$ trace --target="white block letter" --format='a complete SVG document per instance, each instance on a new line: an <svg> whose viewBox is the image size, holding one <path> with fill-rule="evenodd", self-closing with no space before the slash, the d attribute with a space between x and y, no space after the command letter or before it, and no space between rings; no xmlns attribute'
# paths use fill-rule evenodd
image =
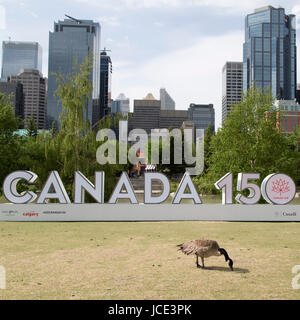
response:
<svg viewBox="0 0 300 320"><path fill-rule="evenodd" d="M174 198L172 203L175 204L180 204L181 200L184 199L193 199L194 203L196 204L200 204L202 203L197 191L195 187L189 174L189 173L186 172L181 181ZM190 193L184 193L186 188L187 187L188 187L190 191Z"/></svg>
<svg viewBox="0 0 300 320"><path fill-rule="evenodd" d="M130 199L131 203L133 204L137 204L138 202L134 193L134 191L128 176L126 172L123 172L121 177L118 182L117 186L115 188L111 197L109 201L110 204L115 204L118 198L119 199ZM123 185L125 187L126 191L127 192L122 192Z"/></svg>
<svg viewBox="0 0 300 320"><path fill-rule="evenodd" d="M36 180L37 176L35 173L28 171L15 171L6 177L3 184L3 192L6 199L12 203L19 204L23 204L28 203L33 201L37 198L36 194L28 190L25 194L21 195L17 192L17 185L19 181L23 179L27 181L28 183L32 183Z"/></svg>
<svg viewBox="0 0 300 320"><path fill-rule="evenodd" d="M58 199L60 204L67 204L71 203L60 177L57 171L52 171L49 176L45 185L44 186L42 191L37 201L38 204L44 204L46 199ZM54 193L50 192L51 190L51 186L54 190Z"/></svg>
<svg viewBox="0 0 300 320"><path fill-rule="evenodd" d="M144 203L147 204L155 204L164 202L169 196L170 192L170 185L168 180L166 176L160 173L145 173L145 177L144 198ZM152 196L152 192L151 188L153 179L156 179L161 181L163 185L163 191L161 195L154 197Z"/></svg>
<svg viewBox="0 0 300 320"><path fill-rule="evenodd" d="M85 203L85 191L86 191L99 203L103 203L104 201L104 172L96 172L95 175L95 185L92 184L80 171L76 171L75 174L75 196L74 203L78 204L82 204Z"/></svg>

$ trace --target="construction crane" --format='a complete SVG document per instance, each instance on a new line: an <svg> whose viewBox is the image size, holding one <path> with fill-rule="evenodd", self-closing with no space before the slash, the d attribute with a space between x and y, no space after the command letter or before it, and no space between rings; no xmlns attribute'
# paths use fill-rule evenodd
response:
<svg viewBox="0 0 300 320"><path fill-rule="evenodd" d="M78 24L82 24L82 21L77 19L65 14L66 17L78 23Z"/></svg>

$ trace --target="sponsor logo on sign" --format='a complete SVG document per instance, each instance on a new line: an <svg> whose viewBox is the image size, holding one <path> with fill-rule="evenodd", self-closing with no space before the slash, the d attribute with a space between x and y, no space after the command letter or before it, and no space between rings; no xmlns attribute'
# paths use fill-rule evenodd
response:
<svg viewBox="0 0 300 320"><path fill-rule="evenodd" d="M283 212L283 216L297 216L297 213L295 212Z"/></svg>
<svg viewBox="0 0 300 320"><path fill-rule="evenodd" d="M39 213L33 212L25 212L27 213L23 213L23 217L24 216L32 217L37 216L35 217L39 216Z"/></svg>
<svg viewBox="0 0 300 320"><path fill-rule="evenodd" d="M66 211L44 211L43 214L66 214Z"/></svg>
<svg viewBox="0 0 300 320"><path fill-rule="evenodd" d="M6 216L15 216L19 214L19 212L15 210L5 210L0 213L4 214Z"/></svg>
<svg viewBox="0 0 300 320"><path fill-rule="evenodd" d="M292 211L288 212L289 211L277 212L279 211L275 212L275 216L278 217L283 217L281 216L290 217L295 217L297 216L297 212L296 211Z"/></svg>

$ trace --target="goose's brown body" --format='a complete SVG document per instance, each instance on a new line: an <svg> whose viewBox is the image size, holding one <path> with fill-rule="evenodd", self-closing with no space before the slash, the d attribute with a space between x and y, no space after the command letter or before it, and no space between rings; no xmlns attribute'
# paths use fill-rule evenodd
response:
<svg viewBox="0 0 300 320"><path fill-rule="evenodd" d="M219 256L222 254L218 251L219 247L217 241L208 239L196 239L179 245L182 252L188 255L192 254L196 254L198 256L203 258L207 258L211 256Z"/></svg>
<svg viewBox="0 0 300 320"><path fill-rule="evenodd" d="M204 258L207 258L213 256L217 256L224 255L226 261L229 261L229 265L231 269L232 270L233 261L230 259L225 249L224 248L220 248L217 242L217 241L209 239L195 239L197 240L192 240L182 244L178 245L179 249L180 250L187 255L194 254L196 255L196 265L199 269L200 266L198 262L198 257L200 257L202 261L202 266L204 269Z"/></svg>

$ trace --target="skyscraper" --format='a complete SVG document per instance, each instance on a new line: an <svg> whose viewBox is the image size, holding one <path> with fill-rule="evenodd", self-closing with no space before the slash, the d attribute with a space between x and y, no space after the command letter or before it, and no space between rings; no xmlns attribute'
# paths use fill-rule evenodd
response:
<svg viewBox="0 0 300 320"><path fill-rule="evenodd" d="M110 113L111 109L111 89L112 67L112 62L110 56L108 56L106 51L105 49L101 52L100 59L100 92L99 105L96 112L94 112L94 116L93 123L97 122L103 117Z"/></svg>
<svg viewBox="0 0 300 320"><path fill-rule="evenodd" d="M213 105L214 104L193 104L195 103L191 104L188 110L188 120L194 122L194 125L195 129L203 129L205 130L210 124L211 128L211 131L214 132L215 130L215 111Z"/></svg>
<svg viewBox="0 0 300 320"><path fill-rule="evenodd" d="M64 76L69 75L74 72L74 62L77 61L78 66L90 55L92 60L93 66L90 76L90 80L93 85L93 91L91 97L88 102L88 106L84 116L92 123L92 119L93 99L99 99L100 77L100 60L99 56L100 52L100 24L90 20L80 20L69 17L69 19L65 19L54 23L54 31L49 33L49 60L48 73L49 77L48 82L47 124L49 128L53 120L58 121L59 115L61 111L61 105L58 104L58 100L54 96L54 94L57 89L58 85L56 81L56 76L52 73L60 73Z"/></svg>
<svg viewBox="0 0 300 320"><path fill-rule="evenodd" d="M188 111L186 110L161 110L160 113L160 117L159 128L163 129L176 128L181 128L184 121L187 121L188 117Z"/></svg>
<svg viewBox="0 0 300 320"><path fill-rule="evenodd" d="M278 125L283 133L288 134L297 131L300 126L300 106L296 101L292 100L276 100L274 106L278 111L277 113L278 121Z"/></svg>
<svg viewBox="0 0 300 320"><path fill-rule="evenodd" d="M228 112L231 110L232 106L237 104L241 101L243 89L243 62L226 62L222 70L222 122L224 122Z"/></svg>
<svg viewBox="0 0 300 320"><path fill-rule="evenodd" d="M188 111L184 110L161 110L161 101L155 99L153 95L150 93L142 100L134 100L134 111L131 117L129 117L128 124L128 130L139 129L144 129L149 135L152 129L158 129L181 128L184 121L188 120Z"/></svg>
<svg viewBox="0 0 300 320"><path fill-rule="evenodd" d="M150 92L144 99L140 100L134 100L134 109L133 116L129 119L128 124L128 130L130 131L134 129L143 129L149 134L151 133L151 129L159 129L159 120L160 116L161 104L160 100L156 100Z"/></svg>
<svg viewBox="0 0 300 320"><path fill-rule="evenodd" d="M168 93L165 88L161 88L160 91L161 111L162 110L175 110L175 102Z"/></svg>
<svg viewBox="0 0 300 320"><path fill-rule="evenodd" d="M271 6L268 6L255 10L255 12L246 16L245 27L245 41L243 49L243 88L244 92L255 83L256 87L264 89L270 89L274 98L280 99L291 100L295 99L296 89L296 18L294 14L286 15L283 8L275 8Z"/></svg>
<svg viewBox="0 0 300 320"><path fill-rule="evenodd" d="M39 129L46 129L46 104L47 100L46 93L46 80L38 70L32 69L24 69L19 75L15 76L8 77L8 81L12 83L21 83L23 87L24 103L24 119L25 125L29 119L29 118L33 117Z"/></svg>
<svg viewBox="0 0 300 320"><path fill-rule="evenodd" d="M118 112L125 116L130 112L130 99L126 97L122 92L117 98L116 100L112 101L112 103L111 110L114 114Z"/></svg>
<svg viewBox="0 0 300 320"><path fill-rule="evenodd" d="M3 41L2 46L2 64L1 77L2 81L6 81L8 76L15 76L19 74L22 69L36 69L42 72L42 49L40 45L36 42L29 42L7 41Z"/></svg>
<svg viewBox="0 0 300 320"><path fill-rule="evenodd" d="M298 82L297 86L296 95L296 100L299 105L300 103L300 85Z"/></svg>
<svg viewBox="0 0 300 320"><path fill-rule="evenodd" d="M15 82L15 83L4 81L6 82L0 82L0 93L2 93L5 95L10 97L10 100L13 106L14 110L15 117L19 117L23 119L24 117L24 102L23 89L23 85L19 82Z"/></svg>

